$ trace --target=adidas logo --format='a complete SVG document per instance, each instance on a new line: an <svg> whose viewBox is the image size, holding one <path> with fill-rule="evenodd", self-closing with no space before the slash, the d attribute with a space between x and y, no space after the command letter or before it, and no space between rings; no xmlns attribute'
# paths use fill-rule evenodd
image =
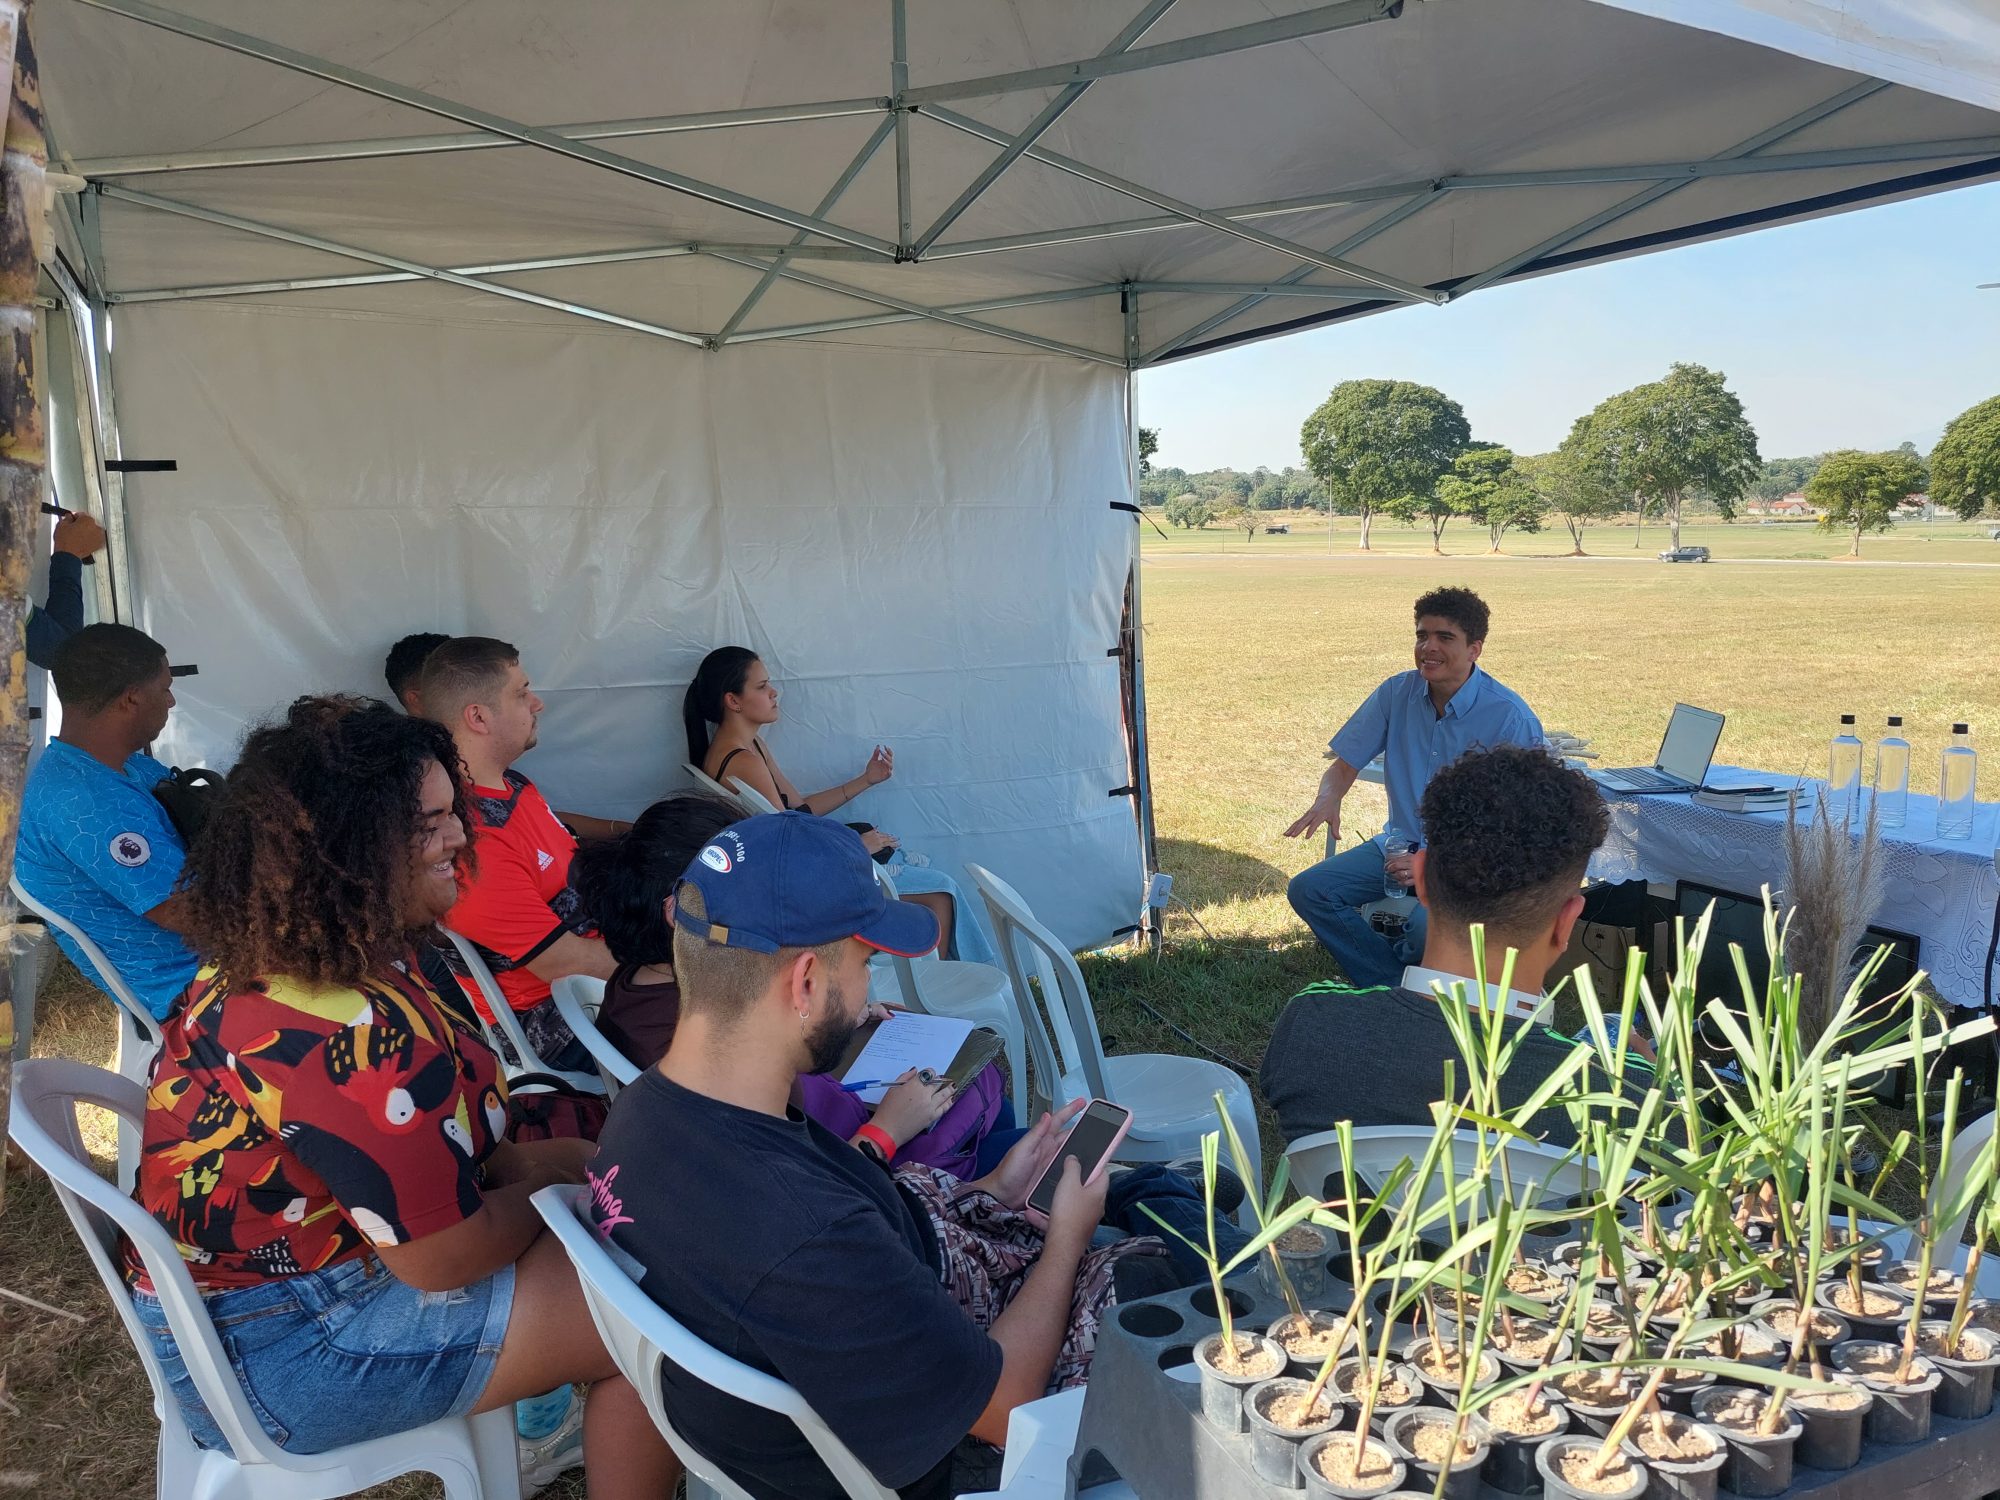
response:
<svg viewBox="0 0 2000 1500"><path fill-rule="evenodd" d="M545 870L554 863L554 857L547 852L537 849L538 868Z"/></svg>

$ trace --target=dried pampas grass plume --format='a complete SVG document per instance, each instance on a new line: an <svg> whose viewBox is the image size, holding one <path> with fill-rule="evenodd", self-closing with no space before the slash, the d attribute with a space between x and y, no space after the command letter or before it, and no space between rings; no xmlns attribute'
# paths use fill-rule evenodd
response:
<svg viewBox="0 0 2000 1500"><path fill-rule="evenodd" d="M1802 981L1801 1027L1808 1047L1818 1039L1866 956L1859 952L1867 927L1883 900L1881 849L1875 804L1872 798L1858 838L1850 838L1844 819L1838 825L1828 813L1828 798L1819 798L1809 821L1798 818L1798 796L1794 791L1786 833L1787 872L1786 895L1792 910L1782 951L1787 971Z"/></svg>

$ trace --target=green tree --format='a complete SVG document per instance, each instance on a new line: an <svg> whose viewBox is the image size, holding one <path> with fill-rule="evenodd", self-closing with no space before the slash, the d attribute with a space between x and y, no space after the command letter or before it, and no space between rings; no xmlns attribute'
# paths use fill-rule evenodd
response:
<svg viewBox="0 0 2000 1500"><path fill-rule="evenodd" d="M1461 515L1489 528L1490 550L1498 553L1502 537L1509 528L1530 532L1540 531L1545 505L1517 468L1514 453L1503 447L1493 446L1462 453L1454 462L1452 470L1438 481L1435 493L1452 515Z"/></svg>
<svg viewBox="0 0 2000 1500"><path fill-rule="evenodd" d="M1517 457L1514 465L1542 501L1546 509L1561 518L1573 541L1572 555L1584 556L1583 531L1593 521L1608 519L1620 510L1624 501L1612 480L1592 465L1588 453L1587 429L1581 439L1578 430L1586 428L1587 416L1573 424L1572 432L1555 452L1545 455Z"/></svg>
<svg viewBox="0 0 2000 1500"><path fill-rule="evenodd" d="M1139 427L1138 434L1139 473L1143 476L1152 473L1151 458L1158 448L1158 430Z"/></svg>
<svg viewBox="0 0 2000 1500"><path fill-rule="evenodd" d="M1360 517L1360 549L1368 550L1372 515L1412 496L1432 497L1436 483L1470 441L1470 429L1460 405L1434 388L1404 381L1367 379L1342 382L1302 424L1301 445L1308 469L1327 491L1334 509Z"/></svg>
<svg viewBox="0 0 2000 1500"><path fill-rule="evenodd" d="M1286 484L1282 479L1272 478L1266 480L1255 489L1250 498L1251 507L1260 511L1278 510L1286 507L1289 499Z"/></svg>
<svg viewBox="0 0 2000 1500"><path fill-rule="evenodd" d="M1184 528L1205 528L1215 516L1214 507L1207 499L1192 493L1183 493L1165 502L1164 513L1169 523Z"/></svg>
<svg viewBox="0 0 2000 1500"><path fill-rule="evenodd" d="M1850 557L1859 557L1861 537L1865 531L1884 531L1893 527L1896 505L1907 496L1924 490L1929 477L1921 461L1913 453L1843 450L1827 454L1805 489L1807 498L1823 511L1818 526L1823 530L1852 529Z"/></svg>
<svg viewBox="0 0 2000 1500"><path fill-rule="evenodd" d="M1399 495L1378 508L1403 525L1414 525L1421 521L1429 527L1433 540L1433 552L1441 554L1442 533L1450 521L1458 512L1435 489L1424 495Z"/></svg>
<svg viewBox="0 0 2000 1500"><path fill-rule="evenodd" d="M1666 516L1674 545L1678 548L1683 503L1692 495L1704 494L1726 519L1733 519L1735 503L1762 470L1754 430L1744 414L1740 400L1724 384L1724 375L1693 364L1676 363L1664 379L1609 397L1588 415L1592 456L1600 471L1614 475L1619 491L1632 495L1642 510Z"/></svg>
<svg viewBox="0 0 2000 1500"><path fill-rule="evenodd" d="M1748 495L1764 501L1776 500L1794 492L1803 490L1816 471L1824 455L1806 457L1782 458L1765 461L1761 466L1758 477L1752 481L1747 490Z"/></svg>
<svg viewBox="0 0 2000 1500"><path fill-rule="evenodd" d="M2000 513L2000 396L1995 396L1968 409L1948 423L1930 459L1930 494L1936 503L1953 508L1962 520L1970 521L1986 513Z"/></svg>

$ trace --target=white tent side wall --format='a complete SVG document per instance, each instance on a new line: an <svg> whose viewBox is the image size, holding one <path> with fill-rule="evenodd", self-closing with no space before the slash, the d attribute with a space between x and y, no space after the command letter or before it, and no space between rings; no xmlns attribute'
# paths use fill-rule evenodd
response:
<svg viewBox="0 0 2000 1500"><path fill-rule="evenodd" d="M1008 877L1068 943L1096 943L1136 919L1143 880L1131 801L1108 793L1130 781L1114 656L1132 540L1130 495L1125 372L1073 360L814 345L702 354L646 336L590 329L345 316L246 305L120 308L112 353L124 454L176 460L176 472L131 474L126 489L139 623L198 673L182 679L162 756L182 764L230 765L245 725L305 691L384 693L380 665L389 642L414 629L497 635L516 643L547 706L540 747L522 763L560 808L623 817L685 782L681 694L702 654L721 643L761 652L785 694L773 750L806 791L854 776L878 739L896 749L896 776L843 813L887 829L955 875L972 859Z"/></svg>

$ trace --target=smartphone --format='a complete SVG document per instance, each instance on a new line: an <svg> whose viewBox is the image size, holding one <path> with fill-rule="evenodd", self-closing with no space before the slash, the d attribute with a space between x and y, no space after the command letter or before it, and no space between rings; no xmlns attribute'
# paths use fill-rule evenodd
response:
<svg viewBox="0 0 2000 1500"><path fill-rule="evenodd" d="M1055 1193L1062 1179L1065 1162L1074 1157L1078 1162L1082 1181L1090 1182L1104 1169L1113 1151L1126 1134L1131 1122L1131 1111L1101 1099L1092 1101L1073 1121L1057 1153L1028 1197L1027 1207L1044 1216L1052 1210Z"/></svg>

